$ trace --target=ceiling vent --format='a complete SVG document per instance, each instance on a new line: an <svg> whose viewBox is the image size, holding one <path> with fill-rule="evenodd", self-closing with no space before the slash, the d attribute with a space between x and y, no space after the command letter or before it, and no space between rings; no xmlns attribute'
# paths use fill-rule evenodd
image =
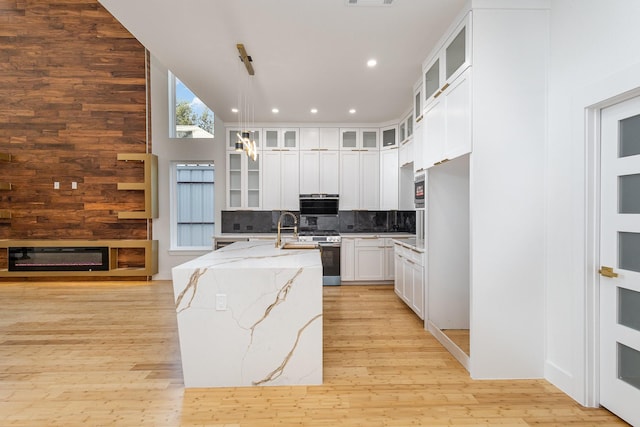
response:
<svg viewBox="0 0 640 427"><path fill-rule="evenodd" d="M389 6L393 4L394 0L345 0L346 5L349 6Z"/></svg>

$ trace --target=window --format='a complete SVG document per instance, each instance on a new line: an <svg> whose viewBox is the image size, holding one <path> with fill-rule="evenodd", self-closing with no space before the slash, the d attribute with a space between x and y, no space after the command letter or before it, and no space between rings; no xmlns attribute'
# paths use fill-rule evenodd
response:
<svg viewBox="0 0 640 427"><path fill-rule="evenodd" d="M175 162L173 166L174 188L172 199L173 203L172 238L172 247L178 249L211 249L215 223L214 194L215 177L213 162L199 163L191 163Z"/></svg>
<svg viewBox="0 0 640 427"><path fill-rule="evenodd" d="M174 138L214 138L214 113L182 82L172 73L169 72L169 137Z"/></svg>

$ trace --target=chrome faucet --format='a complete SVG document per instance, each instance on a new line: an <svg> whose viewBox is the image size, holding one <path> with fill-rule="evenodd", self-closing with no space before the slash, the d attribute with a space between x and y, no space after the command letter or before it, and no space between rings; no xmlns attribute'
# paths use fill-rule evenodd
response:
<svg viewBox="0 0 640 427"><path fill-rule="evenodd" d="M294 234L293 237L296 238L298 237L298 230L297 226L298 222L297 217L292 213L288 211L283 211L279 217L277 224L277 238L275 246L277 249L282 245L281 238L281 230L293 230ZM294 221L294 227L281 227L282 219L287 215L292 217Z"/></svg>

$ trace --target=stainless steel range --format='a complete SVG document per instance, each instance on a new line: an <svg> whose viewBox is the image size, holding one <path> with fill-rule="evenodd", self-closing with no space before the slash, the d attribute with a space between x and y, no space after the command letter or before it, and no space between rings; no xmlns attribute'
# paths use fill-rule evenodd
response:
<svg viewBox="0 0 640 427"><path fill-rule="evenodd" d="M337 286L341 284L340 262L341 256L341 236L335 231L302 231L299 235L298 240L305 242L317 242L320 249L323 271L323 286Z"/></svg>
<svg viewBox="0 0 640 427"><path fill-rule="evenodd" d="M341 237L338 231L339 227L338 213L339 199L337 194L300 194L300 230L298 240L306 242L317 242L320 248L323 270L323 286L336 286L341 284L340 262L341 256Z"/></svg>

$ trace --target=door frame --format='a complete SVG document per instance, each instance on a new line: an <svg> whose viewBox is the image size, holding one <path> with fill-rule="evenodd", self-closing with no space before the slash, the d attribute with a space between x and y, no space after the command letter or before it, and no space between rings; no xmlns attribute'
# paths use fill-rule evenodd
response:
<svg viewBox="0 0 640 427"><path fill-rule="evenodd" d="M576 107L572 123L577 129L582 128L585 151L584 160L585 185L584 200L585 211L584 256L584 277L585 281L584 308L585 333L584 338L584 362L583 404L590 407L597 407L600 403L599 386L599 344L600 340L599 329L599 306L600 300L599 295L600 277L598 273L600 262L600 157L601 139L600 135L601 123L600 117L602 109L635 97L640 96L640 63L630 68L584 88L572 98Z"/></svg>

